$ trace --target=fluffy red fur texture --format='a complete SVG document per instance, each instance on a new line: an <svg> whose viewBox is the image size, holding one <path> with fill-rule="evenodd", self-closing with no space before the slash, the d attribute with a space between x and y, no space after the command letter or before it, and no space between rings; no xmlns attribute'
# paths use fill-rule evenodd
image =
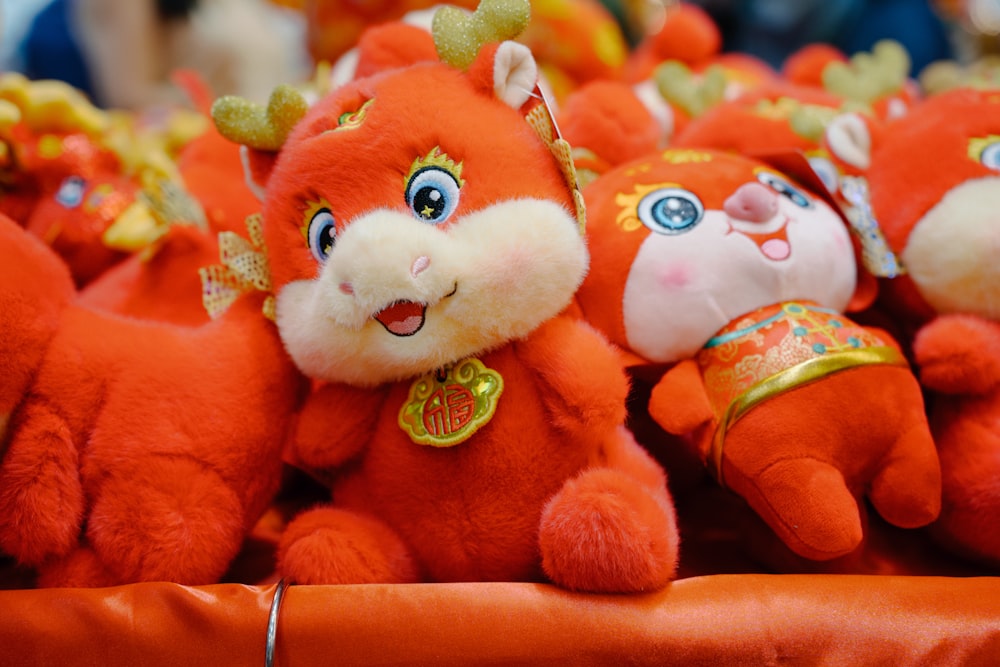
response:
<svg viewBox="0 0 1000 667"><path fill-rule="evenodd" d="M0 470L0 548L25 565L38 567L40 585L89 586L155 580L200 584L217 582L242 543L242 539L270 501L279 484L282 450L301 391L301 378L290 362L272 323L261 315L261 297L246 297L221 319L201 327L182 327L130 319L85 308L74 301L64 264L9 220L1 220L3 325L3 360L28 380L19 396L6 397L13 409ZM49 313L48 317L10 318L14 308L26 317L25 290L37 290L29 308ZM50 330L46 345L18 345L45 322Z"/></svg>

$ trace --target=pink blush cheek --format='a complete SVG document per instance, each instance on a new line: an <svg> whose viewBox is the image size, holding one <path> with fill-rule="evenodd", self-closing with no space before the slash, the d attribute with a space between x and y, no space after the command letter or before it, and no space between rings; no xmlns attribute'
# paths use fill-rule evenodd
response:
<svg viewBox="0 0 1000 667"><path fill-rule="evenodd" d="M655 277L656 285L662 288L673 291L683 291L692 281L695 273L693 267L684 262L675 262L659 267L655 270Z"/></svg>

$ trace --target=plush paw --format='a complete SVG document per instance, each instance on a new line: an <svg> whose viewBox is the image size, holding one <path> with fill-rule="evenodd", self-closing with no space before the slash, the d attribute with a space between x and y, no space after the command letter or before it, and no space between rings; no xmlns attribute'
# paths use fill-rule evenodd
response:
<svg viewBox="0 0 1000 667"><path fill-rule="evenodd" d="M926 387L941 392L959 394L981 394L997 386L1000 382L1000 327L996 323L971 315L946 315L938 318L922 328L914 339L913 350L921 381Z"/></svg>
<svg viewBox="0 0 1000 667"><path fill-rule="evenodd" d="M943 490L941 515L931 528L932 534L945 548L993 567L1000 567L1000 532L996 529L1000 514L1000 433L982 427L988 424L965 422L965 427L942 441L940 450Z"/></svg>
<svg viewBox="0 0 1000 667"><path fill-rule="evenodd" d="M119 583L160 580L193 585L216 583L238 551L245 533L243 508L235 493L213 472L193 461L177 459L152 459L144 462L144 468L128 476L107 479L101 485L88 519L87 538L99 558L114 575Z"/></svg>
<svg viewBox="0 0 1000 667"><path fill-rule="evenodd" d="M539 537L543 569L553 582L568 589L592 592L636 592L657 590L666 585L676 574L679 540L674 512L665 491L661 497L616 469L589 469L568 482L547 504L542 515Z"/></svg>
<svg viewBox="0 0 1000 667"><path fill-rule="evenodd" d="M287 527L280 541L278 551L278 572L298 584L412 583L419 581L417 568L406 546L393 530L380 521L344 510L327 507L308 511L295 518Z"/></svg>

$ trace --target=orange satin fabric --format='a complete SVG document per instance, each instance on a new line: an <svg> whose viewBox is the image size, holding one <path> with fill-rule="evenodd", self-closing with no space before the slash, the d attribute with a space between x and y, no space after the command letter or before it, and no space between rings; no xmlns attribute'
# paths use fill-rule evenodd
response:
<svg viewBox="0 0 1000 667"><path fill-rule="evenodd" d="M787 664L1000 665L1000 577L912 577L856 575L743 575L705 576L679 580L657 594L629 597L574 594L543 584L492 583L291 587L286 590L278 621L275 666L415 664L456 665L486 664L661 665ZM267 620L274 587L231 584L197 587L151 583L103 589L17 590L0 592L2 663L14 665L263 665Z"/></svg>

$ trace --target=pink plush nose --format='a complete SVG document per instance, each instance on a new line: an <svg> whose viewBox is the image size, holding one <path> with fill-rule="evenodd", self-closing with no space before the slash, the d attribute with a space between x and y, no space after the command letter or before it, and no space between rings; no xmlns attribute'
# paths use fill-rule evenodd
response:
<svg viewBox="0 0 1000 667"><path fill-rule="evenodd" d="M754 182L742 184L724 203L723 209L730 218L753 222L764 222L774 217L778 211L778 195L764 185Z"/></svg>

